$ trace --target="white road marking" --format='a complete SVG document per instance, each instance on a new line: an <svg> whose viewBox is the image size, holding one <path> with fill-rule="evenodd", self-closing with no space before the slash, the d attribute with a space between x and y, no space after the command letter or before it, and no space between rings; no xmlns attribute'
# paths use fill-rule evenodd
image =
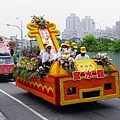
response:
<svg viewBox="0 0 120 120"><path fill-rule="evenodd" d="M26 105L21 101L10 95L4 91L0 89L0 93L1 92L6 95L20 104L32 112L39 117L44 120L49 120L43 116L28 106Z"/></svg>
<svg viewBox="0 0 120 120"><path fill-rule="evenodd" d="M11 84L16 85L16 83L14 82L8 82Z"/></svg>

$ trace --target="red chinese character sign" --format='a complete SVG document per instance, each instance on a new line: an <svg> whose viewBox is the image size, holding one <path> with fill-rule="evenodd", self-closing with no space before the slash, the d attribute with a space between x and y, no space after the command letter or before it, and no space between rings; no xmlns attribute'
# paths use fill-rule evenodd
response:
<svg viewBox="0 0 120 120"><path fill-rule="evenodd" d="M85 78L87 79L91 79L92 77L92 71L88 70L85 72Z"/></svg>
<svg viewBox="0 0 120 120"><path fill-rule="evenodd" d="M81 80L81 76L80 78L81 72L79 71L74 71L76 72L72 72L73 78L74 81Z"/></svg>
<svg viewBox="0 0 120 120"><path fill-rule="evenodd" d="M73 77L73 81L81 80L81 72L79 71L75 71L73 72L72 73ZM99 79L104 78L104 70L102 69L98 69L100 70L96 70L96 78ZM90 70L87 70L85 73L84 71L85 79L92 79L93 77L92 71Z"/></svg>
<svg viewBox="0 0 120 120"><path fill-rule="evenodd" d="M99 79L100 78L104 78L104 70L102 69L98 70L96 70L97 78Z"/></svg>

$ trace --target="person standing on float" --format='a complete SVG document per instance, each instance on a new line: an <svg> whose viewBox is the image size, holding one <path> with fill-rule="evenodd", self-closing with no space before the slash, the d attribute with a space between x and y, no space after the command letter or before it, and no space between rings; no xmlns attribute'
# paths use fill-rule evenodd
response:
<svg viewBox="0 0 120 120"><path fill-rule="evenodd" d="M80 54L78 54L75 58L75 60L87 60L91 58L86 54L86 47L81 47L80 50Z"/></svg>

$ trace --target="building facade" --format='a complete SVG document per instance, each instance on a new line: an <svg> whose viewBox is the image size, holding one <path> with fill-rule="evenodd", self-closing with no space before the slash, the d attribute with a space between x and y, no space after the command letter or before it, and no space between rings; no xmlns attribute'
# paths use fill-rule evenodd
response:
<svg viewBox="0 0 120 120"><path fill-rule="evenodd" d="M80 32L79 34L80 30L80 20L78 16L77 17L75 13L71 13L73 14L69 14L71 15L67 17L66 22L66 27L63 33L62 34L62 38L66 39L70 39L76 37L80 37Z"/></svg>
<svg viewBox="0 0 120 120"><path fill-rule="evenodd" d="M105 30L102 29L100 24L93 21L95 20L93 19L89 16L84 16L86 17L80 20L81 19L77 16L76 15L75 13L71 13L73 14L69 14L71 15L67 17L66 22L66 27L62 33L62 39L67 40L69 40L73 38L77 38L82 39L87 35L93 34L96 38L107 37L107 38L120 39L120 21L116 21L116 25L111 28L110 27L106 27ZM99 29L98 27L99 25Z"/></svg>

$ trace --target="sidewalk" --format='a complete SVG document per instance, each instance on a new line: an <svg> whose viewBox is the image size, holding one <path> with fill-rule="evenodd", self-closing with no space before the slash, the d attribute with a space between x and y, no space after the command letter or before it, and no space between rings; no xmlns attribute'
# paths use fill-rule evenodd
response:
<svg viewBox="0 0 120 120"><path fill-rule="evenodd" d="M7 120L7 119L0 111L0 120Z"/></svg>

